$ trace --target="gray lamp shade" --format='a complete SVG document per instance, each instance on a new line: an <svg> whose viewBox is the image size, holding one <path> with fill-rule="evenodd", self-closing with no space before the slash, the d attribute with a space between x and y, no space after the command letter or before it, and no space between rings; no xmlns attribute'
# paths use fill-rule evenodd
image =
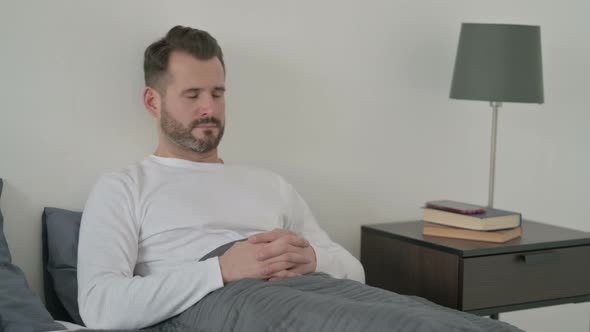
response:
<svg viewBox="0 0 590 332"><path fill-rule="evenodd" d="M505 102L544 103L540 30L540 26L462 23L451 88L450 97L456 99L480 100Z"/></svg>

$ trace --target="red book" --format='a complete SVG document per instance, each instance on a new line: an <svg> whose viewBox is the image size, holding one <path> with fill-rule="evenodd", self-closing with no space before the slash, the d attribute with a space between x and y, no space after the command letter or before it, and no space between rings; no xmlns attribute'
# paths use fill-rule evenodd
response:
<svg viewBox="0 0 590 332"><path fill-rule="evenodd" d="M470 204L448 200L440 200L436 201L431 201L426 203L426 207L429 208L447 211L455 213L471 215L469 214L477 214L485 212L485 208L477 205Z"/></svg>

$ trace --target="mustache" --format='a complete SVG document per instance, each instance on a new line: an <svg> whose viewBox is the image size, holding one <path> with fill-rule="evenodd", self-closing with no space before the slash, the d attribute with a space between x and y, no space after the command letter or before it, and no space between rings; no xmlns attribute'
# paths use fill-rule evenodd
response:
<svg viewBox="0 0 590 332"><path fill-rule="evenodd" d="M202 124L214 124L219 127L221 126L221 121L218 119L214 117L207 117L209 118L204 118L196 120L192 122L190 128L193 129Z"/></svg>

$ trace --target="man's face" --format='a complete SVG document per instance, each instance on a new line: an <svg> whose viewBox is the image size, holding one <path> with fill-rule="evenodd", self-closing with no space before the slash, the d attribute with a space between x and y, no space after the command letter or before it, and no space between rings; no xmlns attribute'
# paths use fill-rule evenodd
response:
<svg viewBox="0 0 590 332"><path fill-rule="evenodd" d="M170 55L168 71L168 83L166 87L166 93L162 101L160 113L160 126L163 134L174 143L182 148L199 153L205 153L217 148L223 136L225 123L225 102L224 98L225 86L224 71L220 61L216 58L208 60L199 60L186 53L174 52Z"/></svg>

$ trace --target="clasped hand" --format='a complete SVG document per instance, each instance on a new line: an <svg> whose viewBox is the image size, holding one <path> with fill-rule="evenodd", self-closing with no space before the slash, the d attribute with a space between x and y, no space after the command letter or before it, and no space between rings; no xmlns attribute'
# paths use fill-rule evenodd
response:
<svg viewBox="0 0 590 332"><path fill-rule="evenodd" d="M275 230L250 236L247 241L237 242L219 258L222 275L224 283L246 278L254 278L275 281L314 272L316 268L316 259L315 252L308 241L298 236L293 232L282 229Z"/></svg>

